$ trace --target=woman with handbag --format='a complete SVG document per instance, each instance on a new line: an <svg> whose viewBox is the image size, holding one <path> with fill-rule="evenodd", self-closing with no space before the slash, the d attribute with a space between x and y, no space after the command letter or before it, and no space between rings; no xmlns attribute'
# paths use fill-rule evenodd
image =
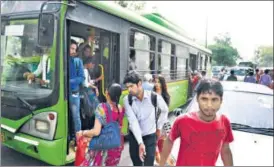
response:
<svg viewBox="0 0 274 167"><path fill-rule="evenodd" d="M170 95L168 94L166 81L164 77L160 75L154 77L154 85L155 83L153 90L154 91L158 94L162 96L167 105L169 106L170 102ZM158 131L156 132L158 140L155 154L155 158L157 163L159 164L160 162L160 153L162 150L164 141L168 135L169 132L171 128L171 126L170 122L166 122L163 127L162 132ZM170 156L167 162L168 164L166 165L170 166L174 166L175 164L175 163L172 157ZM159 112L158 115L160 114Z"/></svg>
<svg viewBox="0 0 274 167"><path fill-rule="evenodd" d="M80 131L78 135L83 136L90 141L89 145L89 149L85 156L85 160L83 162L80 166L117 166L120 160L122 151L124 147L124 137L121 132L121 128L125 111L118 105L120 97L122 93L122 87L118 84L115 83L110 86L106 92L107 103L100 103L97 108L95 112L95 121L94 128L89 130ZM117 127L119 135L115 135L116 126L107 126L114 122L119 124ZM119 140L118 144L117 146L117 140Z"/></svg>

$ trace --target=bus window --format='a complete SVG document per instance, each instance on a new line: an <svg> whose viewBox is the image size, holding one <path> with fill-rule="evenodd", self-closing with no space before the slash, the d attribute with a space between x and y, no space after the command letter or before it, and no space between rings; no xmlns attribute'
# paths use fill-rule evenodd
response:
<svg viewBox="0 0 274 167"><path fill-rule="evenodd" d="M208 57L209 56L205 55L204 68L206 71L207 69Z"/></svg>
<svg viewBox="0 0 274 167"><path fill-rule="evenodd" d="M181 79L183 79L187 76L188 62L188 53L189 55L187 48L182 46L177 46L176 52L177 60L176 64L177 68L177 79L183 80Z"/></svg>
<svg viewBox="0 0 274 167"><path fill-rule="evenodd" d="M162 41L164 40L159 40L158 47L158 52L160 52L160 54L158 54L158 74L162 74L165 78L167 81L171 80L170 74L171 66L171 60L172 44L168 42Z"/></svg>
<svg viewBox="0 0 274 167"><path fill-rule="evenodd" d="M177 68L176 63L175 48L176 50L175 44L172 44L171 47L171 61L170 68L171 66L170 73L171 80L176 80L176 72Z"/></svg>
<svg viewBox="0 0 274 167"><path fill-rule="evenodd" d="M186 69L185 77L188 78L189 68L188 59L186 59L186 64L185 68L186 66L185 71Z"/></svg>
<svg viewBox="0 0 274 167"><path fill-rule="evenodd" d="M146 73L156 74L155 73L155 38L149 35L139 32L135 30L131 30L130 35L130 49L129 53L128 70L134 70L138 71L141 75L142 76Z"/></svg>
<svg viewBox="0 0 274 167"><path fill-rule="evenodd" d="M203 70L203 55L200 55L200 70Z"/></svg>

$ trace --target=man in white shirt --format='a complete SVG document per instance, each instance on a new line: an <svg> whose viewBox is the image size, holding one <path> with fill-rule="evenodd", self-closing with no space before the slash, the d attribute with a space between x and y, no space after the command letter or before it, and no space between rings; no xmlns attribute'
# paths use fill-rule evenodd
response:
<svg viewBox="0 0 274 167"><path fill-rule="evenodd" d="M40 59L39 65L38 65L37 69L33 72L31 73L27 72L22 75L31 83L35 78L36 78L42 74L42 76L40 82L41 85L49 84L50 82L49 74L50 72L50 59L48 55L44 54Z"/></svg>
<svg viewBox="0 0 274 167"><path fill-rule="evenodd" d="M156 129L161 130L168 117L168 107L167 105L161 96L155 93L157 104L156 102L157 107L161 112L157 121L156 117L155 108L152 102L152 91L148 91L143 89L141 79L138 73L134 71L130 71L124 78L124 83L129 91L129 92L132 97L132 105L129 104L129 94L124 99L125 110L129 123L129 127L130 131L129 136L129 149L130 156L134 166L153 166L154 164L156 145L157 138L156 135Z"/></svg>

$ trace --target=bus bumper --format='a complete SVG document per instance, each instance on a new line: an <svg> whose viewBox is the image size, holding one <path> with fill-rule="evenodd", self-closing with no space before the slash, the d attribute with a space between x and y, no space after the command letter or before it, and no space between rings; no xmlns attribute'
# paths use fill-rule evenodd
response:
<svg viewBox="0 0 274 167"><path fill-rule="evenodd" d="M64 138L51 141L49 141L33 137L32 136L20 133L12 133L1 128L1 142L2 144L19 152L32 157L45 162L52 165L63 165L65 164L65 160L66 150L65 152L66 145L64 139Z"/></svg>

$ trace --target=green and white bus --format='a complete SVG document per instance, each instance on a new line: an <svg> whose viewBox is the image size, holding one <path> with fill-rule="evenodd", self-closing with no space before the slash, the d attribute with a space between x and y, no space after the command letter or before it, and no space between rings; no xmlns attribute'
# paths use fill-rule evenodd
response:
<svg viewBox="0 0 274 167"><path fill-rule="evenodd" d="M68 135L70 131L71 124L68 100L68 58L70 39L74 39L80 42L86 41L90 35L93 39L91 43L93 54L103 71L103 79L101 83L102 96L107 85L112 82L121 83L133 60L137 71L142 75L147 73L164 75L168 82L168 90L171 96L170 112L185 104L188 98L188 71L193 70L205 70L210 71L211 57L211 51L182 36L169 28L166 21L164 26L159 18L155 20L137 14L107 1L1 1L1 140L2 144L17 151L53 165L63 165L74 161L75 153L69 149ZM34 72L38 67L40 61L45 58L47 63L42 63L44 71L46 71L49 82L42 84L39 78L43 78L45 74L37 73L37 79L33 82L28 82L24 76L25 72ZM132 51L136 51L134 60L130 55ZM127 131L126 117L123 132ZM125 89L123 95L128 94Z"/></svg>

